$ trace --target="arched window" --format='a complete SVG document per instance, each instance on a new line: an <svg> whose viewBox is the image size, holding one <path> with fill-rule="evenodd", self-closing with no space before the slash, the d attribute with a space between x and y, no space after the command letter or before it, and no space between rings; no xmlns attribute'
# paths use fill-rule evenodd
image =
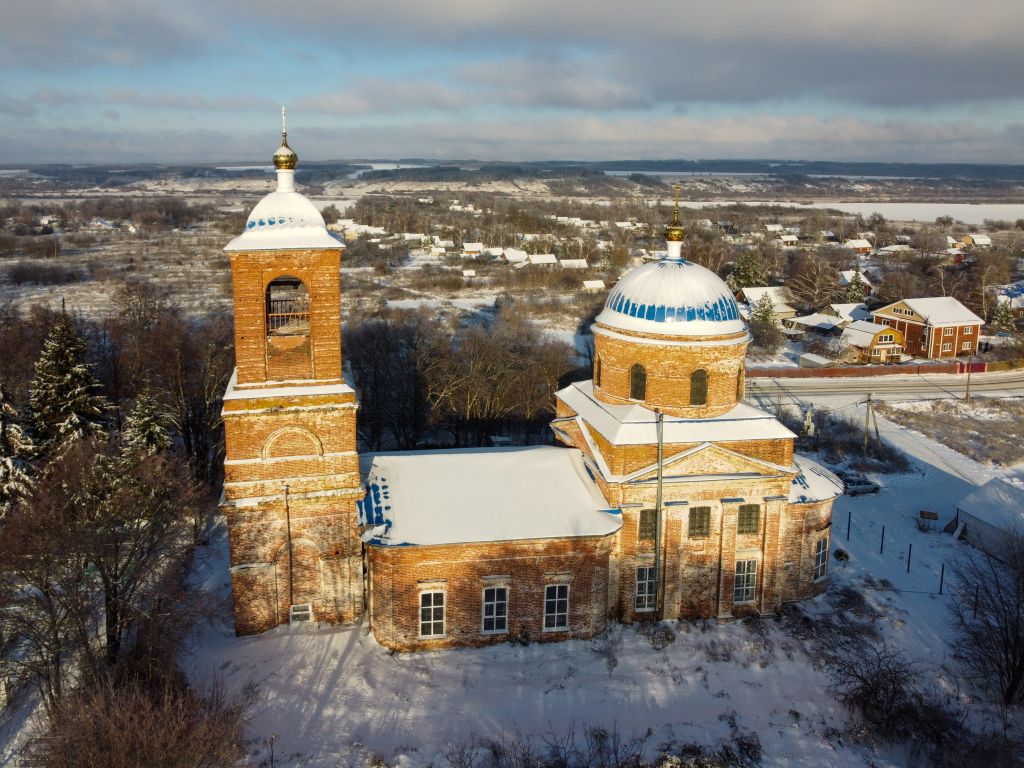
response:
<svg viewBox="0 0 1024 768"><path fill-rule="evenodd" d="M266 290L266 336L308 336L310 332L310 302L308 289L300 279L289 276L281 276L271 281Z"/></svg>
<svg viewBox="0 0 1024 768"><path fill-rule="evenodd" d="M601 360L599 356L595 357L594 364L594 383L598 388L601 384Z"/></svg>
<svg viewBox="0 0 1024 768"><path fill-rule="evenodd" d="M702 369L695 369L691 375L690 384L690 405L705 405L707 401L707 393L708 375L706 370Z"/></svg>
<svg viewBox="0 0 1024 768"><path fill-rule="evenodd" d="M630 398L636 400L644 400L646 397L646 389L647 377L645 367L638 363L632 366L630 370Z"/></svg>

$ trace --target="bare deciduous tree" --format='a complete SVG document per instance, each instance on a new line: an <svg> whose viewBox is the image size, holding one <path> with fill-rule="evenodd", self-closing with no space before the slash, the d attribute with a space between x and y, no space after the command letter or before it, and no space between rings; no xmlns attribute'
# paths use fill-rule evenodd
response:
<svg viewBox="0 0 1024 768"><path fill-rule="evenodd" d="M1005 708L1024 702L1024 535L1017 531L1005 536L1001 542L992 544L987 551L965 549L954 567L954 586L951 610L958 639L956 649L970 675L995 695Z"/></svg>

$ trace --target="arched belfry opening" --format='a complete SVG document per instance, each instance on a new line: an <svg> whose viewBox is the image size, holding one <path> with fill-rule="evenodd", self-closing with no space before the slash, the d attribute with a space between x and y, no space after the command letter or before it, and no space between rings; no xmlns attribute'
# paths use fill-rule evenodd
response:
<svg viewBox="0 0 1024 768"><path fill-rule="evenodd" d="M310 295L307 286L300 278L286 275L275 278L267 285L265 296L265 318L267 369L267 378L281 380L307 378L313 377L310 311Z"/></svg>

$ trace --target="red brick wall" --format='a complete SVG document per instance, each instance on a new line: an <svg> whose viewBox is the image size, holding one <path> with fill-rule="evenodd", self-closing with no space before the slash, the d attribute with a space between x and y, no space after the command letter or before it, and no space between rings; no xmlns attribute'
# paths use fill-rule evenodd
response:
<svg viewBox="0 0 1024 768"><path fill-rule="evenodd" d="M404 651L459 646L483 645L515 639L541 642L594 636L605 628L609 612L608 595L609 555L613 537L604 537L430 546L389 547L372 545L367 546L370 575L370 603L372 630L378 641L386 647ZM491 636L482 633L482 596L488 577L507 576L509 589L509 633ZM425 584L439 584L446 594L446 637L438 639L419 638L419 596ZM569 582L569 631L543 632L544 586L564 578Z"/></svg>
<svg viewBox="0 0 1024 768"><path fill-rule="evenodd" d="M676 346L654 343L662 337L635 333L636 341L621 337L624 332L614 331L619 337L600 333L602 326L595 326L595 369L600 359L600 384L595 380L595 397L605 402L619 404L638 402L630 399L630 372L634 364L640 363L646 367L646 397L641 403L649 408L661 410L667 414L696 418L705 418L727 412L738 402L739 385L748 338L745 332L727 337L709 337L692 341L721 342L721 346ZM706 406L690 406L691 374L699 368L708 373Z"/></svg>

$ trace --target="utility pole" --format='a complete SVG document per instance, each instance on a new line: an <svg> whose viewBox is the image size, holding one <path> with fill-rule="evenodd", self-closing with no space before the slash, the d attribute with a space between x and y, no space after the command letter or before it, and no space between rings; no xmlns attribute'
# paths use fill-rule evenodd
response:
<svg viewBox="0 0 1024 768"><path fill-rule="evenodd" d="M973 353L968 356L967 371L967 380L965 394L965 402L970 402L970 391L972 367Z"/></svg>
<svg viewBox="0 0 1024 768"><path fill-rule="evenodd" d="M870 420L872 409L871 393L867 394L863 442L863 447L862 451L865 458L867 457L870 425Z"/></svg>
<svg viewBox="0 0 1024 768"><path fill-rule="evenodd" d="M655 616L657 620L661 620L663 591L662 586L662 564L661 559L663 491L663 461L664 445L663 424L664 414L658 410L656 417L658 451L657 452L657 477L655 519L655 587L656 591L655 598Z"/></svg>
<svg viewBox="0 0 1024 768"><path fill-rule="evenodd" d="M286 483L284 486L284 504L286 516L286 528L288 559L288 585L289 607L289 620L291 608L294 602L293 589L293 561L292 540L290 522L289 493L289 487Z"/></svg>

